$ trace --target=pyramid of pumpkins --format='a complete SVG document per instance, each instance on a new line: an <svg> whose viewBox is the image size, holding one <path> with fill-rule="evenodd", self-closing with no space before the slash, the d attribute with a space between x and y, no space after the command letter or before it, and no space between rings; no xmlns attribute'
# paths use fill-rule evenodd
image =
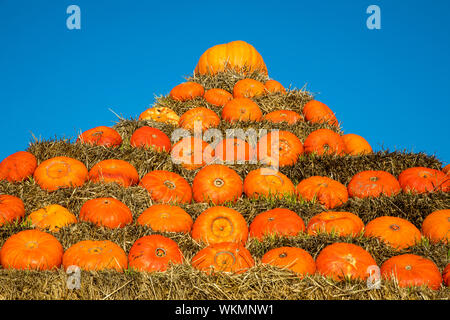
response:
<svg viewBox="0 0 450 320"><path fill-rule="evenodd" d="M304 233L314 236L320 233L334 233L339 235L376 237L395 249L404 249L414 245L424 236L434 242L449 241L450 210L435 211L426 218L420 231L407 220L395 217L379 217L365 225L356 213L332 211L353 197L361 198L397 195L402 192L413 193L450 192L449 166L441 171L423 167L409 168L396 177L385 171L362 171L355 175L347 186L327 176L315 176L302 180L296 185L285 175L272 167L293 166L303 154L345 156L359 156L372 153L372 148L364 138L355 134L340 134L336 116L326 104L313 99L295 110L284 108L263 111L258 104L258 99L265 96L281 96L291 94L281 83L268 77L268 71L262 57L251 44L241 41L213 46L202 54L195 69L194 77L213 77L231 71L242 75L230 91L223 87L206 88L198 82L188 81L174 86L169 98L182 104L196 99L204 101L203 106L193 107L180 114L165 106L152 107L142 112L138 120L148 123L133 132L129 142L132 148L150 148L158 152L170 153L172 162L180 163L185 170L197 170L192 185L178 173L155 169L140 178L137 169L126 161L115 159L99 161L89 171L82 162L64 156L52 158L38 163L33 154L22 151L8 157L0 163L0 179L17 184L31 176L39 187L50 193L61 188L81 187L87 181L98 183L117 183L125 188L136 185L145 188L154 203L139 216L136 223L156 231L189 233L194 240L206 244L190 261L193 267L209 273L222 272L243 273L254 265L255 261L244 245L250 237L263 241L266 236L275 235L289 237ZM125 204L113 198L94 198L84 203L77 217L60 205L50 205L28 215L26 219L35 228L17 233L6 240L1 250L0 261L4 268L41 270L75 266L85 270L113 269L119 271L129 268L141 271L165 271L171 264L183 263L183 254L175 241L160 235L149 235L137 240L128 253L111 241L80 241L64 251L52 233L79 220L110 228L122 228L134 222L131 211ZM339 280L350 278L366 279L370 274L367 269L377 264L370 253L356 244L334 243L324 248L315 259L304 249L292 247L281 247L268 251L262 258L261 263L289 269L302 277L316 273ZM443 274L431 260L413 254L402 254L385 261L380 272L386 278L395 277L400 286L425 285L438 290L443 281L448 285L448 265ZM254 143L236 137L223 139L213 147L193 131L203 133L219 127L222 123L256 125L261 122L294 125L301 122L325 125L309 134L303 140L288 130L269 131ZM248 226L241 212L226 206L242 197L260 201L272 197L289 197L302 201L318 201L326 210L305 223L297 213L284 208L277 208L259 213ZM114 149L124 144L122 136L113 128L101 126L86 131L79 135L77 142ZM0 224L6 224L25 219L25 210L21 199L10 195L0 195ZM163 123L192 134L172 142L169 136L151 123ZM199 215L195 221L180 205L201 202L214 204ZM259 163L259 168L250 171L244 179L228 164ZM254 79L253 74L259 74L261 81Z"/></svg>

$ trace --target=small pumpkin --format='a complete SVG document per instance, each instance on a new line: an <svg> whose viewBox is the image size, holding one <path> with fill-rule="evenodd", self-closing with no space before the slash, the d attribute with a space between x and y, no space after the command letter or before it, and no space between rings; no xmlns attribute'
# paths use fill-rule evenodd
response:
<svg viewBox="0 0 450 320"><path fill-rule="evenodd" d="M335 115L331 109L325 104L319 101L315 100L310 100L303 108L303 114L306 120L312 123L326 123L333 126L338 126L338 122Z"/></svg>
<svg viewBox="0 0 450 320"><path fill-rule="evenodd" d="M101 198L97 198L86 201L81 208L79 217L81 221L85 221L93 223L98 226L102 226L113 229L114 228L122 228L131 223L133 219L131 210L122 202L116 199L108 197L103 197Z"/></svg>
<svg viewBox="0 0 450 320"><path fill-rule="evenodd" d="M354 134L346 134L342 136L345 146L345 151L347 154L354 155L358 155L369 154L373 153L372 147L370 145L362 136Z"/></svg>
<svg viewBox="0 0 450 320"><path fill-rule="evenodd" d="M197 107L188 110L181 116L179 122L179 126L185 129L193 131L195 130L201 129L201 131L205 131L210 128L214 128L219 126L220 122L220 117L213 110L203 107Z"/></svg>
<svg viewBox="0 0 450 320"><path fill-rule="evenodd" d="M160 152L164 151L169 153L171 149L171 142L168 136L163 132L159 129L147 126L144 126L134 131L130 139L131 146L136 147L146 147L153 148Z"/></svg>
<svg viewBox="0 0 450 320"><path fill-rule="evenodd" d="M225 163L243 163L249 161L255 160L256 156L256 151L249 143L242 139L236 138L227 138L220 141L217 145L214 152L215 158Z"/></svg>
<svg viewBox="0 0 450 320"><path fill-rule="evenodd" d="M281 83L275 80L267 80L264 84L266 91L270 93L277 93L286 94L286 90Z"/></svg>
<svg viewBox="0 0 450 320"><path fill-rule="evenodd" d="M219 88L214 88L206 91L204 95L204 99L209 103L214 106L218 107L222 107L229 101L233 99L233 95L227 91L223 89Z"/></svg>
<svg viewBox="0 0 450 320"><path fill-rule="evenodd" d="M222 110L222 119L229 122L246 121L261 121L263 115L261 110L259 106L255 102L248 98L234 98L225 104Z"/></svg>
<svg viewBox="0 0 450 320"><path fill-rule="evenodd" d="M214 149L205 141L200 138L194 137L184 137L173 146L171 153L172 162L176 164L181 164L182 167L188 170L195 170L200 168L209 163L211 163L214 158Z"/></svg>
<svg viewBox="0 0 450 320"><path fill-rule="evenodd" d="M143 120L153 120L151 121L166 123L175 126L177 126L179 121L179 116L171 109L167 107L151 107L140 114L138 120L142 121Z"/></svg>
<svg viewBox="0 0 450 320"><path fill-rule="evenodd" d="M341 136L337 133L329 129L319 129L310 133L307 137L304 142L304 149L305 153L315 153L319 155L332 154L343 155L345 152L345 144Z"/></svg>
<svg viewBox="0 0 450 320"><path fill-rule="evenodd" d="M245 78L247 79L242 79L236 82L233 88L233 97L236 98L249 98L258 97L266 94L266 89L264 85L264 84L259 81L253 79Z"/></svg>
<svg viewBox="0 0 450 320"><path fill-rule="evenodd" d="M297 185L296 190L299 199L303 199L309 201L317 200L321 204L327 209L331 209L340 206L348 201L348 194L347 189L344 185L337 181L327 177L315 176L303 180Z"/></svg>
<svg viewBox="0 0 450 320"><path fill-rule="evenodd" d="M254 218L249 228L249 233L250 237L259 239L261 241L268 235L276 235L285 237L296 236L301 232L305 231L305 225L302 218L294 212L288 209L280 208L269 210L259 214Z"/></svg>
<svg viewBox="0 0 450 320"><path fill-rule="evenodd" d="M76 216L67 209L60 205L56 204L52 204L32 212L26 219L31 222L32 225L42 230L46 229L52 232L58 232L61 228L78 222Z"/></svg>
<svg viewBox="0 0 450 320"><path fill-rule="evenodd" d="M294 165L298 160L299 156L303 153L303 145L298 137L292 133L287 131L272 131L260 138L257 145L258 158L263 164L270 165L278 165L281 167Z"/></svg>
<svg viewBox="0 0 450 320"><path fill-rule="evenodd" d="M448 288L450 285L450 262L445 268L442 275L444 283Z"/></svg>
<svg viewBox="0 0 450 320"><path fill-rule="evenodd" d="M348 192L350 197L364 198L373 197L388 196L392 196L396 195L401 192L401 188L399 183L397 179L391 174L385 171L366 170L358 173L354 175L348 184Z"/></svg>
<svg viewBox="0 0 450 320"><path fill-rule="evenodd" d="M350 212L344 212L326 211L318 214L312 217L309 221L307 227L307 233L310 235L316 235L320 233L333 233L339 236L350 236L355 237L361 233L364 228L364 224L362 220L356 215Z"/></svg>
<svg viewBox="0 0 450 320"><path fill-rule="evenodd" d="M250 171L244 180L244 193L250 198L268 197L272 197L281 198L285 196L290 196L295 194L295 188L292 182L288 177L281 173L272 169L266 168L261 168Z"/></svg>
<svg viewBox="0 0 450 320"><path fill-rule="evenodd" d="M281 268L285 269L289 269L297 274L302 278L306 276L310 276L314 275L316 269L316 265L314 260L312 256L306 251L300 248L292 247L280 247L271 250L264 254L261 260L262 264L267 264Z"/></svg>
<svg viewBox="0 0 450 320"><path fill-rule="evenodd" d="M422 224L422 234L433 242L436 243L441 241L445 243L450 243L450 209L445 209L443 210L438 210L433 212L427 216L424 220Z"/></svg>
<svg viewBox="0 0 450 320"><path fill-rule="evenodd" d="M96 145L108 147L116 147L122 145L122 138L118 132L114 129L106 126L100 126L87 130L80 134L75 142L83 143L91 145Z"/></svg>
<svg viewBox="0 0 450 320"><path fill-rule="evenodd" d="M172 264L181 264L183 260L182 254L176 242L169 238L159 235L149 235L138 239L131 248L128 255L129 267L130 268L140 271L152 272L159 271L166 271Z"/></svg>
<svg viewBox="0 0 450 320"><path fill-rule="evenodd" d="M172 232L189 233L192 227L193 221L192 217L184 210L178 206L165 204L156 204L151 206L147 209L138 217L137 222L140 225L146 226L151 228L152 230L162 232Z"/></svg>
<svg viewBox="0 0 450 320"><path fill-rule="evenodd" d="M8 223L12 223L16 221L20 221L25 215L25 210L23 201L19 198L15 196L9 195L3 194L5 195L0 195L0 227Z"/></svg>
<svg viewBox="0 0 450 320"><path fill-rule="evenodd" d="M175 100L180 101L186 101L194 99L198 97L203 97L204 93L204 89L202 85L198 83L192 82L186 82L178 85L173 88L170 93L170 97Z"/></svg>
<svg viewBox="0 0 450 320"><path fill-rule="evenodd" d="M135 167L128 162L123 160L115 159L108 159L99 162L93 166L89 172L89 179L96 183L116 183L124 187L127 187L135 185L139 182L139 176L137 171Z"/></svg>
<svg viewBox="0 0 450 320"><path fill-rule="evenodd" d="M303 117L301 115L294 111L288 110L277 110L271 112L267 114L263 117L263 120L269 121L273 123L279 123L286 122L289 124L294 124L303 121Z"/></svg>
<svg viewBox="0 0 450 320"><path fill-rule="evenodd" d="M192 199L192 190L190 185L184 178L177 174L169 171L161 170L157 170L147 173L141 180L139 185L145 188L149 193L150 197L153 201L167 203L171 202L178 203L190 203Z"/></svg>
<svg viewBox="0 0 450 320"><path fill-rule="evenodd" d="M235 210L224 206L215 206L207 209L198 216L193 225L191 235L194 240L204 242L208 244L213 244L221 242L237 242L246 243L248 236L248 229L246 221L242 215L242 214Z"/></svg>
<svg viewBox="0 0 450 320"><path fill-rule="evenodd" d="M423 167L415 167L404 170L399 174L398 180L402 189L406 193L416 193L420 194L423 193L441 191L446 192L450 192L450 180L448 176L441 171L434 169Z"/></svg>
<svg viewBox="0 0 450 320"><path fill-rule="evenodd" d="M29 177L32 176L37 167L37 162L36 157L32 154L28 152L24 151L20 151L10 155L3 160L0 164L0 180L6 180L13 183L20 182Z"/></svg>

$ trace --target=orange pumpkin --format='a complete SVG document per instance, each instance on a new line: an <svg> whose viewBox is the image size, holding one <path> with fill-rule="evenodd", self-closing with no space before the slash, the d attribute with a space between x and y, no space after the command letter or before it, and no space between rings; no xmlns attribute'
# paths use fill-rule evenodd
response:
<svg viewBox="0 0 450 320"><path fill-rule="evenodd" d="M341 212L327 211L314 216L309 220L307 228L307 233L310 235L316 235L319 233L333 233L339 236L352 236L354 237L358 235L362 232L364 228L364 224L362 220L356 215L352 213L348 212Z"/></svg>
<svg viewBox="0 0 450 320"><path fill-rule="evenodd" d="M179 121L179 116L171 109L167 107L151 107L140 114L138 120L153 120L151 121L166 123L175 126L177 126Z"/></svg>
<svg viewBox="0 0 450 320"><path fill-rule="evenodd" d="M181 101L186 101L194 99L197 97L202 97L204 94L204 89L202 85L198 83L192 82L186 82L178 85L173 88L170 93L170 98L171 96L174 100Z"/></svg>
<svg viewBox="0 0 450 320"><path fill-rule="evenodd" d="M305 153L315 153L319 155L329 154L333 154L342 155L345 153L345 144L341 136L337 133L329 129L319 129L314 131L308 135L304 142L304 149Z"/></svg>
<svg viewBox="0 0 450 320"><path fill-rule="evenodd" d="M443 172L448 175L450 174L450 164L446 165L442 170L442 172Z"/></svg>
<svg viewBox="0 0 450 320"><path fill-rule="evenodd" d="M234 87L233 88L233 97L236 98L249 98L258 97L263 95L266 94L266 89L263 83L253 79L242 79L235 83Z"/></svg>
<svg viewBox="0 0 450 320"><path fill-rule="evenodd" d="M349 183L347 187L348 191L350 197L364 198L373 197L378 197L382 195L387 196L392 196L396 195L401 192L401 188L399 183L397 179L391 174L385 171L377 171L369 170L360 172L353 176Z"/></svg>
<svg viewBox="0 0 450 320"><path fill-rule="evenodd" d="M325 104L316 100L310 100L303 108L303 114L306 120L313 123L326 123L334 126L338 126L338 122L335 115L331 109Z"/></svg>
<svg viewBox="0 0 450 320"><path fill-rule="evenodd" d="M268 264L274 266L291 270L297 274L302 278L309 275L310 276L314 275L316 269L316 265L314 260L312 256L306 251L300 248L292 247L280 247L271 250L264 254L261 260L262 264Z"/></svg>
<svg viewBox="0 0 450 320"><path fill-rule="evenodd" d="M181 264L183 260L182 254L176 242L169 238L159 235L149 235L138 239L131 248L128 255L129 267L130 268L140 271L152 272L159 271L165 271L169 268L171 264Z"/></svg>
<svg viewBox="0 0 450 320"><path fill-rule="evenodd" d="M28 152L24 151L20 151L6 157L0 164L0 180L6 180L10 182L20 182L32 175L37 167L37 161L34 155Z"/></svg>
<svg viewBox="0 0 450 320"><path fill-rule="evenodd" d="M296 190L299 199L304 199L308 201L316 200L326 208L331 209L339 206L347 202L348 198L348 194L347 189L344 185L339 182L334 180L327 177L315 176L303 180L297 185Z"/></svg>
<svg viewBox="0 0 450 320"><path fill-rule="evenodd" d="M275 80L267 80L264 84L266 91L270 93L277 93L286 94L286 90L285 89L281 83Z"/></svg>
<svg viewBox="0 0 450 320"><path fill-rule="evenodd" d="M267 114L263 117L263 120L269 121L273 123L279 123L286 122L289 124L294 124L303 121L303 117L301 115L294 111L288 110L277 110L271 112Z"/></svg>
<svg viewBox="0 0 450 320"><path fill-rule="evenodd" d="M398 217L382 216L371 221L365 226L364 236L369 237L375 237L381 239L385 243L396 249L403 249L414 245L421 241L421 233L413 224L406 220Z"/></svg>
<svg viewBox="0 0 450 320"><path fill-rule="evenodd" d="M448 288L450 285L450 262L445 268L442 275L444 283Z"/></svg>
<svg viewBox="0 0 450 320"><path fill-rule="evenodd" d="M373 153L372 147L370 145L362 136L354 134L346 134L342 136L345 146L345 151L347 154L354 155L370 154Z"/></svg>
<svg viewBox="0 0 450 320"><path fill-rule="evenodd" d="M226 103L222 110L222 119L229 122L244 121L260 121L263 115L261 110L257 104L250 99L246 98L236 98Z"/></svg>
<svg viewBox="0 0 450 320"><path fill-rule="evenodd" d="M219 272L223 272L239 274L247 271L247 270L255 265L254 261L249 251L245 247L240 244L231 242L222 242L220 243L212 244L201 250L193 257L191 263L194 268L205 272L209 274L213 274Z"/></svg>
<svg viewBox="0 0 450 320"><path fill-rule="evenodd" d="M171 232L190 233L193 221L190 215L184 210L178 206L165 204L155 204L147 209L138 217L137 222L140 225L146 226L151 228L152 230L162 232Z"/></svg>
<svg viewBox="0 0 450 320"><path fill-rule="evenodd" d="M37 210L29 214L27 218L31 223L34 226L40 229L47 229L52 232L58 232L61 228L78 222L76 216L67 209L57 204L53 204Z"/></svg>
<svg viewBox="0 0 450 320"><path fill-rule="evenodd" d="M133 219L131 210L122 202L117 199L106 197L87 200L81 208L79 217L81 221L85 221L93 223L99 226L103 226L109 228L121 228L131 223Z"/></svg>
<svg viewBox="0 0 450 320"><path fill-rule="evenodd" d="M205 141L200 138L194 137L184 137L173 146L171 153L172 162L176 164L181 164L182 167L188 170L195 170L200 168L209 163L211 163L214 158L214 149Z"/></svg>
<svg viewBox="0 0 450 320"><path fill-rule="evenodd" d="M434 243L442 241L445 243L450 243L450 209L446 209L444 210L438 210L433 212L427 216L424 220L422 224L422 233L426 238L430 239Z"/></svg>
<svg viewBox="0 0 450 320"><path fill-rule="evenodd" d="M220 125L220 118L213 110L203 107L196 107L185 112L180 118L179 122L179 126L183 128L188 130L195 131L194 128L198 131L205 131L210 128L214 128Z"/></svg>
<svg viewBox="0 0 450 320"><path fill-rule="evenodd" d="M321 250L319 254L316 258L316 269L318 273L324 276L330 277L337 281L346 279L346 278L366 280L369 275L368 270L369 266L376 266L376 263L371 254L361 247L354 244L346 243L341 243L337 242L327 246Z"/></svg>
<svg viewBox="0 0 450 320"><path fill-rule="evenodd" d="M194 240L204 242L208 244L213 244L221 242L237 242L246 243L248 236L248 229L247 224L242 214L235 210L227 207L219 206L215 206L204 211L198 216L193 225L191 235Z"/></svg>
<svg viewBox="0 0 450 320"><path fill-rule="evenodd" d="M439 191L448 192L450 191L450 180L448 176L441 171L434 169L422 167L414 167L405 170L401 172L398 178L401 187L405 193L423 193Z"/></svg>
<svg viewBox="0 0 450 320"><path fill-rule="evenodd" d="M272 165L278 165L281 167L294 165L298 160L299 156L303 153L303 146L299 138L292 133L287 131L272 131L260 138L260 139L257 145L258 158L263 164Z"/></svg>
<svg viewBox="0 0 450 320"><path fill-rule="evenodd" d="M433 290L439 290L442 282L442 277L438 268L434 262L429 259L413 254L404 254L402 255L394 256L383 263L380 269L382 277L386 279L396 280L399 287L426 286Z"/></svg>
<svg viewBox="0 0 450 320"><path fill-rule="evenodd" d="M295 195L295 188L292 182L288 177L281 173L272 169L266 168L261 168L249 172L244 181L244 193L250 198L259 198L260 196L267 197L275 197L280 198L284 196Z"/></svg>
<svg viewBox="0 0 450 320"><path fill-rule="evenodd" d="M249 227L250 237L259 239L261 242L266 235L290 236L297 236L301 232L305 231L305 225L302 218L294 212L288 209L281 208L277 208L259 214L255 217Z"/></svg>
<svg viewBox="0 0 450 320"><path fill-rule="evenodd" d="M16 221L20 221L25 215L25 210L23 201L19 198L15 196L9 195L0 195L0 227L7 223L12 223Z"/></svg>
<svg viewBox="0 0 450 320"><path fill-rule="evenodd" d="M243 163L247 161L251 161L255 159L256 153L254 149L244 140L237 138L227 138L220 141L217 145L214 152L215 158L223 162L228 163Z"/></svg>
<svg viewBox="0 0 450 320"><path fill-rule="evenodd" d="M0 252L0 258L3 268L8 269L10 268L24 270L50 270L59 268L60 267L63 254L63 248L59 241L53 236L47 233L37 230L25 230L13 235L6 240Z"/></svg>
<svg viewBox="0 0 450 320"><path fill-rule="evenodd" d="M72 158L61 156L63 157L55 157L42 162L36 169L34 173L34 178L36 182L41 188L50 192L55 191L61 188L76 187L82 186L88 178L88 171L85 165L81 162Z"/></svg>
<svg viewBox="0 0 450 320"><path fill-rule="evenodd" d="M153 148L158 151L161 152L161 151L170 152L171 148L171 142L169 138L165 133L158 129L147 126L143 126L135 131L131 137L130 142L131 146L136 147L148 147Z"/></svg>
<svg viewBox="0 0 450 320"><path fill-rule="evenodd" d="M111 183L115 182L124 187L128 187L137 184L139 181L139 176L137 171L135 167L129 163L123 160L113 159L107 159L99 162L90 169L89 174L89 179L96 183Z"/></svg>
<svg viewBox="0 0 450 320"><path fill-rule="evenodd" d="M210 89L205 92L204 97L206 101L214 106L218 107L222 107L229 101L233 99L233 95L227 91L223 89L219 88L212 88L214 89Z"/></svg>
<svg viewBox="0 0 450 320"><path fill-rule="evenodd" d="M112 128L105 126L99 126L88 130L79 135L76 141L77 142L93 145L97 145L109 147L114 147L122 145L122 138L118 132Z"/></svg>
<svg viewBox="0 0 450 320"><path fill-rule="evenodd" d="M139 185L143 187L148 191L150 196L153 201L167 203L171 202L180 203L190 203L192 199L192 190L188 182L181 176L175 173L163 170L156 170L146 174L141 180Z"/></svg>
<svg viewBox="0 0 450 320"><path fill-rule="evenodd" d="M244 73L257 71L267 75L267 69L262 57L253 46L243 41L233 41L225 44L216 45L208 49L202 54L194 71L195 74L216 74L219 72L223 72L229 69Z"/></svg>
<svg viewBox="0 0 450 320"><path fill-rule="evenodd" d="M68 248L64 253L62 263L66 271L71 266L76 266L83 270L88 271L117 270L115 271L122 272L127 268L127 256L123 249L116 244L108 240L99 241L91 240L85 240L77 243Z"/></svg>

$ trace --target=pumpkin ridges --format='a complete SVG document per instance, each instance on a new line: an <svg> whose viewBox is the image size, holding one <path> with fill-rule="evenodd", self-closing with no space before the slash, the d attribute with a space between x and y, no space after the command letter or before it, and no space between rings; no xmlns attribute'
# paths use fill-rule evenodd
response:
<svg viewBox="0 0 450 320"><path fill-rule="evenodd" d="M137 222L140 225L151 227L150 228L155 231L168 232L177 232L190 233L193 222L192 217L184 210L179 206L164 204L155 204L147 209L138 217Z"/></svg>
<svg viewBox="0 0 450 320"><path fill-rule="evenodd" d="M249 143L244 140L237 138L226 138L219 142L214 150L215 158L225 163L236 163L255 160L256 156L256 151L251 147Z"/></svg>
<svg viewBox="0 0 450 320"><path fill-rule="evenodd" d="M295 123L303 121L303 117L301 115L294 111L288 110L276 110L266 114L263 118L263 120L269 121L273 123L279 123L286 122L289 124L295 124Z"/></svg>
<svg viewBox="0 0 450 320"><path fill-rule="evenodd" d="M337 181L327 177L315 176L303 180L297 185L296 190L299 199L305 199L308 201L313 201L315 198L320 203L326 207L327 209L331 209L341 205L347 202L348 198L348 194L347 189L344 185Z"/></svg>
<svg viewBox="0 0 450 320"><path fill-rule="evenodd" d="M36 157L32 154L26 151L20 151L10 155L4 159L0 163L0 180L6 180L13 183L20 182L29 177L33 175L37 167L37 161Z"/></svg>
<svg viewBox="0 0 450 320"><path fill-rule="evenodd" d="M234 98L225 104L225 106L223 107L221 116L224 121L232 122L241 121L260 121L263 116L262 112L259 106L255 102L250 99L246 98Z"/></svg>
<svg viewBox="0 0 450 320"><path fill-rule="evenodd" d="M392 196L397 194L401 192L401 188L399 183L397 179L391 174L385 171L366 170L358 173L354 175L347 186L348 190L349 196L354 197L362 198L371 197L378 197L382 195L388 196Z"/></svg>
<svg viewBox="0 0 450 320"><path fill-rule="evenodd" d="M307 233L311 235L316 235L321 232L330 233L335 233L339 236L356 236L362 232L364 228L364 224L362 220L356 215L352 213L348 212L341 212L327 211L314 216L309 220L307 228Z"/></svg>
<svg viewBox="0 0 450 320"><path fill-rule="evenodd" d="M179 122L179 126L190 131L194 131L195 126L197 121L201 128L203 132L208 129L217 127L220 123L220 118L213 110L203 107L195 107L197 108L190 109L183 114L180 118Z"/></svg>
<svg viewBox="0 0 450 320"><path fill-rule="evenodd" d="M306 121L314 123L326 123L334 126L338 126L338 122L335 115L329 107L325 104L316 100L310 100L303 108L303 113Z"/></svg>
<svg viewBox="0 0 450 320"><path fill-rule="evenodd" d="M316 265L314 260L312 256L306 251L300 248L290 247L280 247L271 250L265 253L261 260L261 263L268 264L282 268L286 268L298 274L302 278L305 276L314 274L316 270Z"/></svg>
<svg viewBox="0 0 450 320"><path fill-rule="evenodd" d="M25 209L23 201L18 197L10 195L4 194L0 196L0 227L6 223L12 223L15 221L20 221L25 215Z"/></svg>
<svg viewBox="0 0 450 320"><path fill-rule="evenodd" d="M288 131L277 131L277 133L271 131L262 137L261 137L257 145L257 149L258 159L263 163L267 165L275 165L277 164L281 167L294 165L298 161L298 157L304 152L303 145L298 137ZM278 132L278 138L276 135Z"/></svg>
<svg viewBox="0 0 450 320"><path fill-rule="evenodd" d="M109 147L116 147L122 144L122 138L118 132L114 129L106 126L99 126L85 131L79 135L76 141L77 142L93 145L99 145Z"/></svg>
<svg viewBox="0 0 450 320"><path fill-rule="evenodd" d="M183 138L173 145L171 152L171 158L174 163L179 163L183 167L188 170L194 170L200 168L209 163L211 163L214 156L214 149L205 141L200 138L194 137L192 136Z"/></svg>
<svg viewBox="0 0 450 320"><path fill-rule="evenodd" d="M110 228L119 228L124 227L132 222L133 219L131 210L123 203L117 199L106 197L101 198L97 198L86 201L81 208L79 217L81 221L86 221L94 223L98 226L102 226Z"/></svg>
<svg viewBox="0 0 450 320"><path fill-rule="evenodd" d="M427 216L424 220L422 224L422 234L433 242L435 243L441 241L445 243L450 243L450 209L445 209L443 210L438 210L433 212Z"/></svg>
<svg viewBox="0 0 450 320"><path fill-rule="evenodd" d="M156 170L148 173L141 179L139 185L145 188L149 193L152 200L165 203L171 202L190 203L192 199L192 190L190 185L184 178L177 174L166 170Z"/></svg>
<svg viewBox="0 0 450 320"><path fill-rule="evenodd" d="M214 88L206 91L204 95L204 99L209 103L217 107L222 107L229 101L233 99L233 95L227 91L223 89L219 88Z"/></svg>
<svg viewBox="0 0 450 320"><path fill-rule="evenodd" d="M52 232L58 232L60 228L67 226L71 224L77 223L77 217L67 209L57 204L53 204L40 209L33 212L28 215L27 220L29 220L32 225L40 229L47 229Z"/></svg>
<svg viewBox="0 0 450 320"><path fill-rule="evenodd" d="M99 162L93 166L89 172L89 179L96 183L109 183L114 182L124 187L128 187L137 184L139 181L139 175L135 167L128 162L123 160L115 159L108 159Z"/></svg>
<svg viewBox="0 0 450 320"><path fill-rule="evenodd" d="M262 241L265 236L275 234L286 237L299 235L298 234L305 231L305 225L302 218L294 212L288 209L280 208L269 210L259 214L254 218L249 228L249 237L256 238Z"/></svg>
<svg viewBox="0 0 450 320"><path fill-rule="evenodd" d="M169 152L171 149L171 142L169 138L165 133L158 129L147 126L144 126L134 131L130 139L130 145L134 147L150 147L160 152L162 151Z"/></svg>
<svg viewBox="0 0 450 320"><path fill-rule="evenodd" d="M249 98L258 97L266 94L266 89L263 83L253 79L245 78L247 79L243 79L236 82L233 88L233 97L236 98Z"/></svg>
<svg viewBox="0 0 450 320"><path fill-rule="evenodd" d="M345 146L344 142L339 134L329 129L319 129L310 133L307 137L304 142L304 149L305 153L317 153L318 155L331 154L343 155L345 152Z"/></svg>
<svg viewBox="0 0 450 320"><path fill-rule="evenodd" d="M286 90L281 83L275 80L267 80L264 84L265 88L268 93L277 93L286 94Z"/></svg>
<svg viewBox="0 0 450 320"><path fill-rule="evenodd" d="M370 145L363 137L355 134L346 134L342 136L345 146L345 151L347 154L354 155L370 154L373 153L372 147Z"/></svg>
<svg viewBox="0 0 450 320"><path fill-rule="evenodd" d="M424 167L412 167L401 172L398 178L401 187L405 193L417 193L419 194L423 193L441 191L445 192L450 191L450 178L444 173L438 170Z"/></svg>
<svg viewBox="0 0 450 320"><path fill-rule="evenodd" d="M280 172L272 169L266 168L261 168L250 171L244 180L244 192L248 198L259 198L260 196L271 197L279 197L294 195L295 193L295 188L291 180L286 176Z"/></svg>
<svg viewBox="0 0 450 320"><path fill-rule="evenodd" d="M197 97L202 97L204 94L204 89L202 85L198 83L194 82L186 82L178 85L173 88L170 93L170 97L175 100L180 101L186 101L194 99Z"/></svg>

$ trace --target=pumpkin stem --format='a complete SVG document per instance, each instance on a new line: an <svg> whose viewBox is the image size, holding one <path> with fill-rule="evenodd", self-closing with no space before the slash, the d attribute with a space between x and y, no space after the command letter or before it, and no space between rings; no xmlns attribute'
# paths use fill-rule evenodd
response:
<svg viewBox="0 0 450 320"><path fill-rule="evenodd" d="M214 186L219 188L223 186L225 185L223 184L225 184L223 180L219 178L216 178L214 181Z"/></svg>
<svg viewBox="0 0 450 320"><path fill-rule="evenodd" d="M396 224L392 224L391 226L390 224L390 229L394 230L392 231L396 231L400 230L400 226L399 226Z"/></svg>
<svg viewBox="0 0 450 320"><path fill-rule="evenodd" d="M165 182L164 180L164 185L170 189L175 189L176 186L175 185L172 181L168 180L166 180Z"/></svg>

